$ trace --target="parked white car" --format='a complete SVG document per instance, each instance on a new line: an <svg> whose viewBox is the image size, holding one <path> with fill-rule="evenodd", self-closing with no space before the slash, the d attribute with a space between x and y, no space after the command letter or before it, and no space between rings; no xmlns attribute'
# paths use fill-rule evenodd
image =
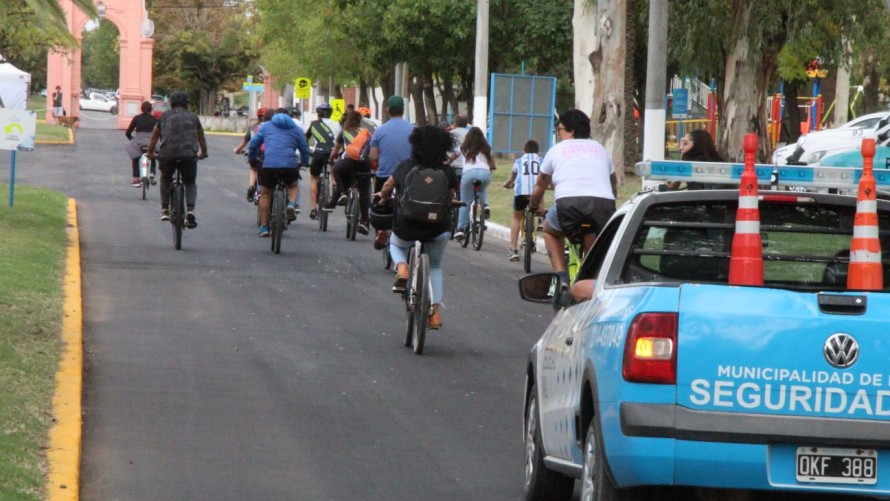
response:
<svg viewBox="0 0 890 501"><path fill-rule="evenodd" d="M81 110L87 110L108 112L115 115L119 112L117 101L100 93L94 92L89 94L89 98L81 97L79 100L79 105Z"/></svg>
<svg viewBox="0 0 890 501"><path fill-rule="evenodd" d="M854 148L860 145L863 138L874 137L879 129L890 123L890 112L880 112L861 116L837 128L811 132L800 137L796 144L787 145L776 149L772 157L772 163L779 165L785 165L789 163L789 156L795 163L812 164L817 162L827 155L833 153Z"/></svg>

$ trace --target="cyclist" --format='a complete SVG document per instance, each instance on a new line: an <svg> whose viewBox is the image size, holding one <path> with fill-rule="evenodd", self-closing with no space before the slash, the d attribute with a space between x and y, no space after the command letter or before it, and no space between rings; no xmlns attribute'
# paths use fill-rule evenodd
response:
<svg viewBox="0 0 890 501"><path fill-rule="evenodd" d="M312 158L309 169L311 178L310 183L311 207L310 216L313 220L317 218L318 180L326 163L328 163L336 139L341 131L338 123L330 119L333 110L329 103L323 102L316 107L317 119L311 122L305 134L307 141L314 140Z"/></svg>
<svg viewBox="0 0 890 501"><path fill-rule="evenodd" d="M511 175L503 184L504 188L514 188L513 212L511 224L510 248L508 257L508 261L519 261L517 242L521 223L524 217L524 212L528 206L530 195L535 184L540 167L539 145L535 140L529 139L523 147L524 155L514 162Z"/></svg>
<svg viewBox="0 0 890 501"><path fill-rule="evenodd" d="M530 209L544 216L544 239L553 270L563 276L564 282L569 283L564 253L564 238L583 236L583 247L585 255L594 243L597 235L614 212L617 193L617 183L612 160L609 154L600 143L590 138L590 118L580 110L569 110L560 115L557 134L560 141L548 151L542 163L539 175L529 201ZM554 191L554 201L545 215L538 210L545 191L552 184ZM581 228L581 224L589 224L590 228L586 231Z"/></svg>
<svg viewBox="0 0 890 501"><path fill-rule="evenodd" d="M415 127L402 118L405 104L401 96L393 95L387 99L387 108L390 118L387 122L376 128L371 139L369 158L371 162L371 169L376 175L374 179L374 191L379 192L383 185L393 173L398 165L411 156L412 147L408 139ZM383 249L389 236L389 230L378 231L374 243L375 249Z"/></svg>
<svg viewBox="0 0 890 501"><path fill-rule="evenodd" d="M491 173L496 167L489 143L488 143L482 130L477 127L472 127L468 132L461 148L464 158L463 170L461 178L460 191L461 200L469 202L473 199L474 188L473 182L477 180L482 182L479 193L484 207L484 219L490 218L489 202L487 188L491 181ZM460 208L457 229L454 235L456 239L464 238L469 226L469 205Z"/></svg>
<svg viewBox="0 0 890 501"><path fill-rule="evenodd" d="M409 221L396 210L389 248L397 274L392 292L404 292L409 275L407 256L415 241L423 241L429 256L432 310L429 317L428 328L437 330L442 324L439 308L443 295L443 273L442 266L446 245L450 238L451 210L446 211L445 219L433 225ZM433 169L441 169L447 179L448 200L453 199L458 183L453 169L447 165L448 156L453 147L452 137L448 132L435 126L429 125L415 128L409 138L411 149L410 159L400 163L393 173L386 181L377 195L383 201L389 200L394 190L398 193L403 193L409 172L418 165Z"/></svg>
<svg viewBox="0 0 890 501"><path fill-rule="evenodd" d="M133 187L140 187L141 183L139 169L139 159L143 153L143 149L147 150L147 146L154 128L157 123L157 119L151 114L152 110L152 104L146 101L141 104L141 113L133 117L125 133L129 142L125 148L126 152L130 156L132 163ZM153 162L149 179L152 185L156 184L155 173L155 166Z"/></svg>
<svg viewBox="0 0 890 501"><path fill-rule="evenodd" d="M370 173L370 162L363 160L356 160L349 157L345 153L341 154L359 135L363 128L362 115L356 111L348 112L342 128L337 138L329 160L333 167L334 191L328 208L332 209L338 204L346 203L346 193L354 183L358 183L358 187L360 195L360 221L356 228L357 232L367 236L369 232L369 180L358 181L357 173Z"/></svg>
<svg viewBox="0 0 890 501"><path fill-rule="evenodd" d="M262 238L270 235L268 226L271 192L275 187L280 175L287 186L287 216L289 221L295 221L298 210L296 203L298 192L299 169L296 150L299 150L300 159L309 159L310 155L303 130L294 123L284 108L279 108L268 122L263 123L250 141L248 148L248 157L253 167L260 168L259 178L262 189L259 202L260 212L260 227L259 234ZM261 145L265 145L265 152L262 160L257 159Z"/></svg>
<svg viewBox="0 0 890 501"><path fill-rule="evenodd" d="M235 154L242 154L249 143L253 135L259 128L262 123L270 120L274 114L274 110L261 107L258 111L257 118L257 123L253 126L248 128L241 141L233 150ZM247 201L250 203L254 202L258 176L258 169L254 168L248 161L249 169L249 185L247 189ZM259 160L262 160L263 147L261 148Z"/></svg>
<svg viewBox="0 0 890 501"><path fill-rule="evenodd" d="M196 179L197 175L197 161L208 157L208 151L203 128L198 117L187 110L189 102L188 94L180 91L172 94L170 100L171 109L165 111L157 121L149 141L147 154L150 159L155 159L155 148L158 147L161 176L161 221L169 221L170 188L173 181L174 173L178 168L185 186L187 211L185 224L186 228L195 228L197 224L195 214L195 207L197 195Z"/></svg>

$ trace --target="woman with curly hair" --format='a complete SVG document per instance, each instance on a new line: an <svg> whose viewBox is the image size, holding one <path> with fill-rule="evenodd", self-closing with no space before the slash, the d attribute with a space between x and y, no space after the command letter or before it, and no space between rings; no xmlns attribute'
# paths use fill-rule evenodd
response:
<svg viewBox="0 0 890 501"><path fill-rule="evenodd" d="M482 130L477 127L473 127L468 131L461 149L464 157L463 170L460 185L461 200L468 201L473 199L473 182L477 180L482 182L479 193L484 206L484 215L486 219L490 217L489 202L487 188L491 181L491 173L496 167L490 146ZM464 238L469 224L469 206L460 207L457 229L454 237L459 239Z"/></svg>
<svg viewBox="0 0 890 501"><path fill-rule="evenodd" d="M450 238L450 209L445 219L434 225L419 224L400 216L397 209L388 247L398 274L392 291L400 293L405 290L409 274L407 259L408 254L415 241L422 241L429 256L430 270L430 280L432 288L432 309L429 317L428 328L437 329L441 327L441 319L439 309L443 294L443 276L442 265L446 245ZM452 200L459 183L454 171L447 163L454 146L451 134L443 129L430 125L415 128L409 139L412 148L411 157L397 166L395 172L387 179L378 195L383 202L389 200L394 190L398 193L405 189L408 173L416 166L441 170L447 178L448 199Z"/></svg>

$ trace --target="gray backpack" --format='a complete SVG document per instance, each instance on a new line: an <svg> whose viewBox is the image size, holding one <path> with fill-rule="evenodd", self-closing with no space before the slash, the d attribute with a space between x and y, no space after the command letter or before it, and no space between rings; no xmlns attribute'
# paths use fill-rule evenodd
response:
<svg viewBox="0 0 890 501"><path fill-rule="evenodd" d="M430 168L420 165L415 165L407 174L399 201L399 215L405 220L421 226L438 226L446 223L450 215L451 197L450 198L448 178L443 169Z"/></svg>

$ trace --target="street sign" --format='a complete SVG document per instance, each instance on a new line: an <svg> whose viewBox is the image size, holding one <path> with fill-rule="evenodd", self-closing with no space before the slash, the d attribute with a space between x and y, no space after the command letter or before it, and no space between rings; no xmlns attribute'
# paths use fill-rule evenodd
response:
<svg viewBox="0 0 890 501"><path fill-rule="evenodd" d="M242 90L246 91L263 92L264 90L264 85L260 83L253 83L253 75L248 75L247 80L242 86Z"/></svg>
<svg viewBox="0 0 890 501"><path fill-rule="evenodd" d="M298 99L309 99L311 96L311 80L308 78L304 78L303 77L295 79L295 97Z"/></svg>
<svg viewBox="0 0 890 501"><path fill-rule="evenodd" d="M11 150L30 151L34 150L36 133L36 115L34 111L30 110L22 110L0 109L0 149L5 150Z"/></svg>
<svg viewBox="0 0 890 501"><path fill-rule="evenodd" d="M331 99L330 103L333 109L331 119L338 122L345 111L345 99Z"/></svg>
<svg viewBox="0 0 890 501"><path fill-rule="evenodd" d="M679 119L683 119L687 118L688 101L689 97L687 89L678 88L673 90L672 108L671 113L673 118Z"/></svg>

